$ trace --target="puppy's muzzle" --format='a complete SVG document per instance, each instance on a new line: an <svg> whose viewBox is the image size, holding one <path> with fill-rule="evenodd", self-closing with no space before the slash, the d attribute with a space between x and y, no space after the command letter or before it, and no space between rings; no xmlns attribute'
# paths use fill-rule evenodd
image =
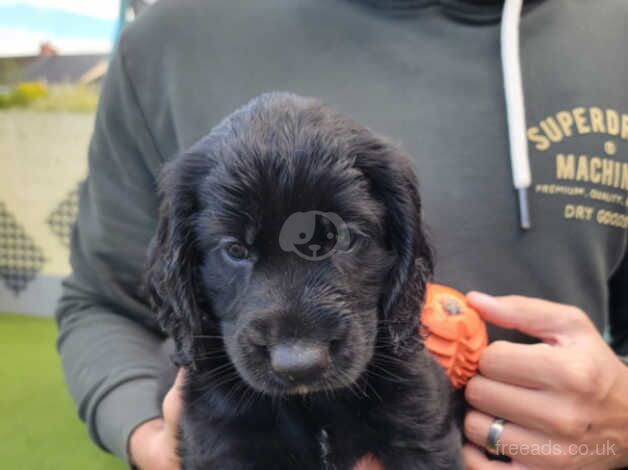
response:
<svg viewBox="0 0 628 470"><path fill-rule="evenodd" d="M267 361L268 370L280 385L289 388L304 385L311 385L325 378L333 367L335 357L343 352L348 343L349 322L342 319L338 313L321 311L323 310L307 311L303 309L280 309L276 311L260 311L241 331L241 341L249 345L245 348Z"/></svg>

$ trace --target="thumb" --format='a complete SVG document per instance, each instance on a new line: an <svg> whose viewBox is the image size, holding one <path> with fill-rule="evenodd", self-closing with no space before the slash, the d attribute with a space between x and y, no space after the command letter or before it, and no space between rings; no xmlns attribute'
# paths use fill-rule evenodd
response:
<svg viewBox="0 0 628 470"><path fill-rule="evenodd" d="M164 398L162 406L162 410L166 427L172 432L176 432L181 412L182 401L181 396L181 390L184 379L184 370L182 367L178 372L174 383Z"/></svg>
<svg viewBox="0 0 628 470"><path fill-rule="evenodd" d="M480 315L483 319L500 327L517 330L523 333L540 339L550 344L563 343L566 336L572 336L591 326L590 322L585 314L575 307L536 298L520 296L510 296L494 297L483 293L472 291L467 294L467 301Z"/></svg>

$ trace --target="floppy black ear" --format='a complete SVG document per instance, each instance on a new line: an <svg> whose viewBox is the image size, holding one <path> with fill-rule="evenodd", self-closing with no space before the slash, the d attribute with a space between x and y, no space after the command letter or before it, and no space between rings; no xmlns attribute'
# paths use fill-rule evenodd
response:
<svg viewBox="0 0 628 470"><path fill-rule="evenodd" d="M399 149L385 141L374 139L368 144L367 148L356 157L355 164L369 180L374 196L384 203L386 210L386 235L389 246L396 257L385 293L381 301L381 313L388 328L394 350L400 350L406 340L418 338L419 313L425 297L426 285L433 273L433 254L424 230L417 179L409 159L403 155Z"/></svg>
<svg viewBox="0 0 628 470"><path fill-rule="evenodd" d="M191 154L184 154L167 163L162 170L159 188L161 202L156 232L149 246L144 287L152 308L156 312L160 326L175 341L175 354L174 359L177 365L193 365L195 354L195 335L200 335L203 315L199 308L197 289L199 252L196 246L194 225L195 217L199 212L198 187L203 177L207 175L213 165L207 155Z"/></svg>

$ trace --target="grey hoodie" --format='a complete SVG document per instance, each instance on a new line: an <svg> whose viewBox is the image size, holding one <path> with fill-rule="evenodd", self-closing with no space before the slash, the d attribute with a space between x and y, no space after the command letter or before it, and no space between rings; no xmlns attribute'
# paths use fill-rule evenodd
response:
<svg viewBox="0 0 628 470"><path fill-rule="evenodd" d="M464 291L476 288L494 294L522 294L574 305L586 310L600 331L609 328L617 354L628 355L628 95L625 88L628 75L628 3L624 0L551 0L526 3L521 19L521 75L526 106L508 105L526 119L514 127L507 117L500 43L500 2L373 0L363 3L347 0L162 0L125 30L113 56L104 86L89 154L89 176L81 189L79 218L72 238L72 274L67 278L56 315L60 331L58 345L69 387L94 442L125 459L128 434L140 423L161 413L154 399L159 365L158 350L162 335L138 290L146 248L155 227L157 208L156 180L162 163L195 141L234 109L264 91L284 90L317 97L400 144L414 157L425 208L425 218L437 251L436 280ZM514 132L529 137L515 145L529 164L531 179L528 195L531 228L522 230L518 196L513 184L508 122ZM527 341L515 333L491 329L491 337Z"/></svg>

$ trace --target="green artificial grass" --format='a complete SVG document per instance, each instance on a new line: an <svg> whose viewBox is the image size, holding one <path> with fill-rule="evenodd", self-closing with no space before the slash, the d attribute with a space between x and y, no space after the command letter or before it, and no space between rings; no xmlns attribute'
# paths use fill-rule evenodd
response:
<svg viewBox="0 0 628 470"><path fill-rule="evenodd" d="M53 319L4 314L0 314L0 468L10 470L121 470L127 467L112 456L101 451L90 441L84 425L79 419L64 383L59 359L55 348L56 328Z"/></svg>

